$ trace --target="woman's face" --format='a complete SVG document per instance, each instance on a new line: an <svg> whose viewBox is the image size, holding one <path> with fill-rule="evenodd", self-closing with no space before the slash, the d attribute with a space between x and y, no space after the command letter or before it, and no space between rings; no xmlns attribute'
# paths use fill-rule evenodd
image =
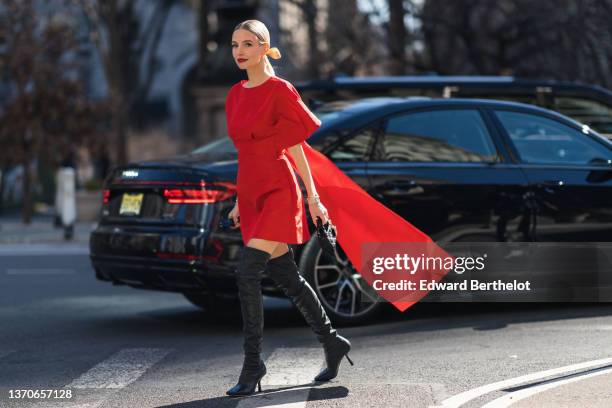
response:
<svg viewBox="0 0 612 408"><path fill-rule="evenodd" d="M269 44L259 44L258 39L253 33L243 29L237 29L232 35L232 55L239 68L244 69L261 63L262 59L269 48Z"/></svg>

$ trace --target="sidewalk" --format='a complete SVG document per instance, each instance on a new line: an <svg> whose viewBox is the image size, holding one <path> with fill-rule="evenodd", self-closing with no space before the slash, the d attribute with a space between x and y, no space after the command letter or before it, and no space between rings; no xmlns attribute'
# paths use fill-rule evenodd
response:
<svg viewBox="0 0 612 408"><path fill-rule="evenodd" d="M79 222L74 225L74 230L72 240L64 240L64 228L58 228L54 226L54 221L53 217L44 215L34 215L30 224L24 224L18 215L11 215L9 216L0 216L0 245L13 244L46 243L68 244L75 243L87 243L91 232L96 226L96 222Z"/></svg>
<svg viewBox="0 0 612 408"><path fill-rule="evenodd" d="M608 408L612 406L612 374L609 373L591 377L584 378L576 381L569 382L560 386L539 392L536 394L512 404L513 408L575 407L604 408Z"/></svg>

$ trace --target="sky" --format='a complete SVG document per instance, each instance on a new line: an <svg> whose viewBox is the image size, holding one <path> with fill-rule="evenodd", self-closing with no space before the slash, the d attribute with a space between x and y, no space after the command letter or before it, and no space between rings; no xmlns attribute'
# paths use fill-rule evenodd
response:
<svg viewBox="0 0 612 408"><path fill-rule="evenodd" d="M368 12L375 9L381 14L380 17L374 16L371 17L372 21L378 24L384 21L388 21L388 13L387 0L357 0L357 4L360 10ZM418 5L422 4L424 0L413 0L414 3ZM406 19L406 23L409 27L413 22L409 19Z"/></svg>

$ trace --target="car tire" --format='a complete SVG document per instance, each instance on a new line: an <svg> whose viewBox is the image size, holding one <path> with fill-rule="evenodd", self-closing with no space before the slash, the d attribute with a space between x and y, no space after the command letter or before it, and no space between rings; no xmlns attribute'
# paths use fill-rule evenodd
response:
<svg viewBox="0 0 612 408"><path fill-rule="evenodd" d="M370 321L381 313L384 301L378 297L377 301L364 303L359 302L360 297L366 297L362 290L358 289L352 281L348 278L346 272L352 267L338 243L335 271L333 266L334 260L330 260L323 252L315 234L311 239L304 247L299 260L299 269L304 279L308 281L317 295L330 319L334 325L343 326L360 325ZM334 272L338 278L336 286L324 281L333 278ZM349 307L351 296L356 298L356 307L351 311ZM357 272L353 269L349 275L353 276ZM341 292L340 302L336 303ZM334 307L338 304L338 308Z"/></svg>

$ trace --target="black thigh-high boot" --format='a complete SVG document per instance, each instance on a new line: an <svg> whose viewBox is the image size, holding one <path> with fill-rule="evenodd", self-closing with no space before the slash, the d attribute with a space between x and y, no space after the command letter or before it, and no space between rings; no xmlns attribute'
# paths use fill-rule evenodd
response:
<svg viewBox="0 0 612 408"><path fill-rule="evenodd" d="M270 278L274 280L282 289L301 313L316 335L319 341L324 346L325 357L327 366L315 377L314 381L329 381L337 376L339 365L344 355L352 366L352 361L348 356L351 346L350 341L339 335L332 325L326 312L312 287L300 274L294 259L293 250L289 246L289 251L283 255L270 259L266 267Z"/></svg>
<svg viewBox="0 0 612 408"><path fill-rule="evenodd" d="M255 387L257 384L260 392L261 390L260 380L267 372L264 362L260 357L261 352L264 322L263 309L263 300L261 288L261 282L262 274L270 257L269 252L246 246L242 248L241 258L236 273L236 280L238 288L243 323L244 345L244 361L240 376L237 384L226 392L227 395L234 396L248 395L255 392Z"/></svg>

